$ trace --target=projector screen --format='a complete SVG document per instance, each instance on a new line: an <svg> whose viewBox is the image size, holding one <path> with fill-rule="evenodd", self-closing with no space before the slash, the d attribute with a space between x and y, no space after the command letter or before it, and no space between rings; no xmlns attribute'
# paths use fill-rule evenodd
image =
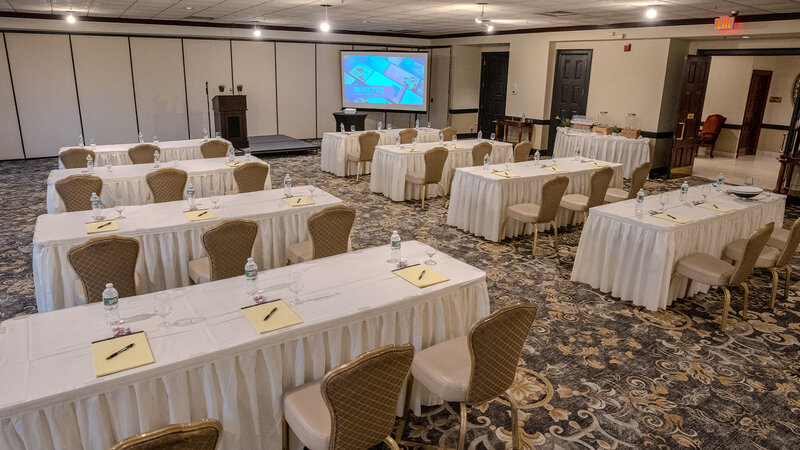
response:
<svg viewBox="0 0 800 450"><path fill-rule="evenodd" d="M342 103L345 108L350 107L362 110L418 112L423 113L427 111L428 67L428 53L423 52L342 51Z"/></svg>

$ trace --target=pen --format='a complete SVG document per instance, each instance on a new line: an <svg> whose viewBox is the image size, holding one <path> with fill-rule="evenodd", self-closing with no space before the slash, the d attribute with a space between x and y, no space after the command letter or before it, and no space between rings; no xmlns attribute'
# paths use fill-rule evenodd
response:
<svg viewBox="0 0 800 450"><path fill-rule="evenodd" d="M719 209L716 204L711 204L713 205L715 209Z"/></svg>
<svg viewBox="0 0 800 450"><path fill-rule="evenodd" d="M130 349L134 347L135 343L131 343L126 346L110 355L105 360L109 360Z"/></svg>
<svg viewBox="0 0 800 450"><path fill-rule="evenodd" d="M423 270L420 274L418 278L418 280L421 280L424 275L425 275L426 271L427 270Z"/></svg>
<svg viewBox="0 0 800 450"><path fill-rule="evenodd" d="M300 202L302 198L303 197L300 197L298 198L296 203L300 203Z"/></svg>
<svg viewBox="0 0 800 450"><path fill-rule="evenodd" d="M106 223L97 227L97 229L99 229L111 224L112 222L111 223L110 221Z"/></svg>
<svg viewBox="0 0 800 450"><path fill-rule="evenodd" d="M677 218L669 214L667 214L667 216L675 220L677 220Z"/></svg>
<svg viewBox="0 0 800 450"><path fill-rule="evenodd" d="M277 311L278 307L276 306L277 307L273 307L273 309L264 317L263 321L266 321Z"/></svg>
<svg viewBox="0 0 800 450"><path fill-rule="evenodd" d="M208 211L207 210L203 212L199 214L198 213L198 217L205 215Z"/></svg>

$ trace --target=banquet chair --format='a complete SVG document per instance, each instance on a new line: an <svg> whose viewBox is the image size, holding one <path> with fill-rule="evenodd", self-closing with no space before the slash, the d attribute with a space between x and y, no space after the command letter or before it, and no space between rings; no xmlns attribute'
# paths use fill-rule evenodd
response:
<svg viewBox="0 0 800 450"><path fill-rule="evenodd" d="M699 146L709 147L709 155L712 159L716 142L723 127L727 119L726 117L718 114L714 114L707 117L703 123L702 128L698 133L697 144Z"/></svg>
<svg viewBox="0 0 800 450"><path fill-rule="evenodd" d="M778 229L788 232L788 238L780 249L771 245L774 241L770 238L755 263L755 268L766 268L771 272L773 281L771 291L770 310L774 309L778 285L780 277L779 270L786 270L786 275L784 299L788 298L791 274L791 264L792 258L800 243L800 218L793 223L791 230ZM731 242L727 245L724 251L724 256L734 261L738 261L743 259L747 240L742 239ZM771 233L774 235L776 230Z"/></svg>
<svg viewBox="0 0 800 450"><path fill-rule="evenodd" d="M414 358L411 368L412 380L419 382L433 394L447 402L460 402L460 428L458 450L464 449L467 425L467 404L482 404L502 395L508 398L511 408L512 449L519 449L519 426L516 401L508 391L514 380L522 349L537 312L537 306L532 303L518 303L507 306L476 322L470 329L468 335L448 340L419 351ZM410 392L406 392L406 412L410 406Z"/></svg>
<svg viewBox="0 0 800 450"><path fill-rule="evenodd" d="M201 144L200 148L203 158L217 158L226 157L230 145L226 142L218 139L213 139L208 141Z"/></svg>
<svg viewBox="0 0 800 450"><path fill-rule="evenodd" d="M97 162L96 153L89 149L78 147L74 148L70 148L60 153L59 158L66 169L85 168L87 165L86 159L88 155L91 155L95 163Z"/></svg>
<svg viewBox="0 0 800 450"><path fill-rule="evenodd" d="M311 239L290 245L287 250L287 257L290 264L294 264L311 260L342 254L348 252L351 234L356 212L354 208L341 205L337 205L326 208L311 215L307 220L308 229Z"/></svg>
<svg viewBox="0 0 800 450"><path fill-rule="evenodd" d="M412 143L412 139L417 137L418 133L416 129L409 128L403 130L398 133L400 137L400 144L408 144Z"/></svg>
<svg viewBox="0 0 800 450"><path fill-rule="evenodd" d="M639 190L642 189L651 169L651 165L649 162L645 162L634 169L632 174L630 188L628 191L618 188L608 188L605 195L604 200L607 203L612 203L635 198Z"/></svg>
<svg viewBox="0 0 800 450"><path fill-rule="evenodd" d="M457 130L453 127L452 126L448 126L440 130L441 135L442 134L444 142L445 141L452 141L454 136L457 134Z"/></svg>
<svg viewBox="0 0 800 450"><path fill-rule="evenodd" d="M77 211L91 210L91 196L94 192L100 197L103 187L103 183L102 179L94 175L84 174L75 174L59 180L55 184L55 190L61 198L68 212Z"/></svg>
<svg viewBox="0 0 800 450"><path fill-rule="evenodd" d="M774 227L774 223L770 222L752 233L745 243L742 258L733 265L721 259L705 253L697 253L689 255L679 260L676 264L670 279L670 286L677 274L688 278L686 289L684 296L688 296L689 289L692 281L711 286L718 286L724 291L723 309L720 330L724 332L727 324L727 318L730 305L730 294L729 287L739 285L744 289L744 296L742 318L747 321L749 290L746 280L753 271L755 265L761 254Z"/></svg>
<svg viewBox="0 0 800 450"><path fill-rule="evenodd" d="M238 193L245 193L265 190L265 186L266 180L269 175L270 166L268 165L256 162L247 162L234 168L233 174L238 188Z"/></svg>
<svg viewBox="0 0 800 450"><path fill-rule="evenodd" d="M492 144L488 142L482 142L474 145L471 152L472 156L473 166L479 166L483 165L485 155L490 155L492 151Z"/></svg>
<svg viewBox="0 0 800 450"><path fill-rule="evenodd" d="M161 158L161 148L152 144L142 143L128 149L127 153L133 164L150 164L154 163L154 155L155 151L158 151Z"/></svg>
<svg viewBox="0 0 800 450"><path fill-rule="evenodd" d="M436 147L424 153L425 169L422 171L414 171L406 173L405 182L411 184L418 185L422 185L422 204L421 208L424 209L425 201L427 193L427 186L430 184L438 184L440 188L440 195L444 195L444 187L441 182L445 163L448 157L448 151L443 147Z"/></svg>
<svg viewBox="0 0 800 450"><path fill-rule="evenodd" d="M532 148L531 144L527 141L522 141L517 144L514 148L514 162L523 162L528 160L530 155Z"/></svg>
<svg viewBox="0 0 800 450"><path fill-rule="evenodd" d="M583 212L585 222L587 218L589 209L596 206L602 205L610 182L613 176L613 170L609 167L604 167L592 173L590 183L589 195L577 194L568 194L563 197L560 202L561 207L572 211Z"/></svg>
<svg viewBox="0 0 800 450"><path fill-rule="evenodd" d="M529 223L533 225L534 233L532 251L532 255L535 256L538 242L538 224L549 223L553 228L555 249L558 251L558 239L557 224L555 220L558 210L560 201L564 194L569 183L569 178L562 176L557 176L545 182L542 186L541 204L525 203L517 204L507 207L506 212L506 217L503 222L500 231L498 242L503 240L505 233L506 221L510 218L527 225Z"/></svg>
<svg viewBox="0 0 800 450"><path fill-rule="evenodd" d="M78 277L75 283L75 292L77 297L89 303L101 302L103 292L107 283L112 283L119 294L120 298L133 296L137 295L139 280L135 270L140 246L137 240L129 237L111 236L103 236L94 238L73 247L67 253L67 258Z"/></svg>
<svg viewBox="0 0 800 450"><path fill-rule="evenodd" d="M362 354L351 361L329 371L323 379L302 385L287 392L284 397L284 413L283 448L288 449L289 427L305 447L311 450L333 450L368 449L383 442L391 449L399 450L399 446L391 436L395 422L395 413L399 396L406 381L414 355L414 346L407 344L385 346Z"/></svg>
<svg viewBox="0 0 800 450"><path fill-rule="evenodd" d="M346 154L345 176L349 176L349 168L351 163L357 163L356 183L357 183L362 170L362 162L366 168L366 163L371 163L372 161L375 150L380 138L380 134L374 131L370 131L361 134L358 136L359 146L359 155Z"/></svg>
<svg viewBox="0 0 800 450"><path fill-rule="evenodd" d="M182 200L185 185L188 177L187 172L179 169L171 168L164 168L155 170L146 174L145 178L154 198L154 203L158 203Z"/></svg>
<svg viewBox="0 0 800 450"><path fill-rule="evenodd" d="M244 268L251 253L258 231L258 223L252 220L240 219L227 219L207 229L202 233L201 239L203 246L208 256L188 261L189 279L195 284L203 283L244 275Z"/></svg>
<svg viewBox="0 0 800 450"><path fill-rule="evenodd" d="M216 450L222 431L222 425L217 419L205 419L199 421L183 424L172 424L157 430L130 437L116 444L110 450L177 450L181 449L202 450Z"/></svg>

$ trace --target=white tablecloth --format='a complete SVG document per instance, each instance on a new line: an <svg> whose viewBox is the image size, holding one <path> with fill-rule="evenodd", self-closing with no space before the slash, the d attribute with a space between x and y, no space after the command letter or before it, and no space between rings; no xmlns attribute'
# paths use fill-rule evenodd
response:
<svg viewBox="0 0 800 450"><path fill-rule="evenodd" d="M584 157L596 158L605 161L621 163L623 167L623 178L630 178L634 169L643 163L650 161L649 138L630 139L622 136L604 135L588 132L575 131L562 127L558 127L554 148L554 157L574 157L576 147L580 147Z"/></svg>
<svg viewBox="0 0 800 450"><path fill-rule="evenodd" d="M111 234L132 237L141 243L136 272L140 275L139 292L144 293L189 285L188 261L206 256L201 237L203 230L223 219L244 218L257 221L260 227L253 249L254 259L260 268L282 267L287 261L286 250L290 244L310 239L306 221L310 215L326 207L343 203L340 199L320 190L315 192L313 205L293 207L283 202L283 189L231 195L220 198L220 209L213 210L219 219L190 222L183 213L187 208L187 201L181 201L129 207L123 211L124 219L118 221L120 231L90 235L86 234L84 223L91 220L89 211L41 215L37 219L33 242L33 275L39 313L81 304L74 294L74 282L77 276L67 258L68 249L93 237ZM294 193L308 195L307 187L296 187ZM200 199L200 205L207 208L212 206L209 199ZM116 212L109 209L105 217L116 217Z"/></svg>
<svg viewBox="0 0 800 450"><path fill-rule="evenodd" d="M359 135L367 131L377 131L375 130L367 130L365 131L347 132L343 133L339 132L328 132L324 133L321 145L321 167L323 171L332 173L341 177L345 175L345 154L358 155L360 150L359 141L358 139ZM438 142L440 130L429 128L418 128L418 143L429 142ZM380 137L378 145L394 144L399 132L404 129L397 129L387 130L385 129L380 132ZM362 168L363 173L370 173L370 164L366 163L366 169ZM351 173L355 174L356 167L354 163L351 169Z"/></svg>
<svg viewBox="0 0 800 450"><path fill-rule="evenodd" d="M154 202L152 194L144 176L154 169L152 164L138 164L113 167L110 173L103 167L94 168L94 175L103 179L103 188L100 200L104 206L111 207L115 205L117 196L121 196L124 205L142 205ZM216 195L225 195L239 192L233 174L234 168L227 165L227 158L212 158L210 159L200 159L161 164L161 168L175 167L188 173L187 186L190 181L195 188L197 197ZM86 169L60 169L51 171L47 181L47 213L66 212L66 207L55 189L55 182L74 174L87 173ZM265 189L271 189L271 172L265 182ZM252 162L267 164L257 158L251 158ZM245 162L245 157L237 157L237 161Z"/></svg>
<svg viewBox="0 0 800 450"><path fill-rule="evenodd" d="M509 172L520 175L516 178L507 178L493 174L491 170L505 170L505 165L492 165L489 172L480 167L462 168L457 170L453 181L447 220L448 225L455 226L463 230L492 241L497 241L500 227L506 215L506 207L521 203L540 203L541 187L548 180L558 175L567 176L570 180L565 194L578 193L588 195L591 176L598 167L571 159L559 158L557 166L567 171L557 174L542 167L553 163L549 160L542 161L542 166L536 166L532 161L510 164ZM573 213L560 207L556 220L559 226L579 223L583 221L583 213ZM509 238L523 233L523 224L510 219L506 225L504 236ZM605 162L615 171L609 187L622 187L622 168L621 164ZM540 230L547 229L547 225L540 225ZM533 232L528 225L528 233Z"/></svg>
<svg viewBox="0 0 800 450"><path fill-rule="evenodd" d="M706 253L720 258L726 245L734 240L746 238L760 226L773 221L778 228L783 224L785 197L774 194L760 201L742 200L730 195L715 192L708 197L718 205L732 208L737 211L720 214L705 208L680 203L678 191L670 193L668 209L671 214L693 219L689 224L679 224L649 216L648 211L660 209L658 196L646 197L643 216L635 216L635 199L593 208L583 229L572 272L571 281L586 283L623 300L630 300L651 310L668 307L676 297L685 293L687 279L678 275L670 288L670 276L678 260L693 253ZM690 188L688 198L690 202L701 199L700 187ZM708 290L708 286L693 283L690 293Z"/></svg>
<svg viewBox="0 0 800 450"><path fill-rule="evenodd" d="M440 145L438 141L434 143L417 144L412 152L412 144L379 146L376 150L373 159L373 172L370 178L370 187L373 192L381 193L394 201L402 201L412 199L421 199L422 189L420 185L406 184L405 179L406 173L414 171L421 171L425 169L424 152ZM450 151L444 167L442 178L442 183L447 191L455 168L472 166L472 147L477 144L478 140L457 141L457 148L452 148L450 143L445 147ZM492 163L503 163L513 158L513 149L510 143L494 142L490 159ZM431 197L439 195L439 186L429 185L426 196Z"/></svg>
<svg viewBox="0 0 800 450"><path fill-rule="evenodd" d="M260 273L258 283L273 295L285 297L289 272L303 271L302 300L313 299L294 307L304 323L259 336L238 309L249 303L245 297L243 276L194 286L175 294L170 322L196 318L193 324L159 330L160 319L153 316L153 294L119 300L122 318L140 317L128 324L133 331L145 330L156 363L95 379L89 342L111 336L104 323L101 303L6 321L0 344L0 449L106 449L123 438L173 423L216 417L224 425L220 449L276 449L281 443L282 396L285 391L323 376L328 370L381 345L411 343L418 350L467 333L472 323L490 313L485 272L439 253L435 268L451 280L422 290L390 273L388 245ZM423 245L410 241L403 243L403 255L412 264L426 259ZM441 403L415 383L413 405Z"/></svg>
<svg viewBox="0 0 800 450"><path fill-rule="evenodd" d="M166 162L178 160L182 160L203 159L200 149L201 144L205 142L203 139L192 139L190 140L169 141L159 142L157 145L161 148L160 157L160 162ZM127 153L129 148L136 146L139 143L128 143L126 144L119 144L99 145L95 146L96 160L94 163L96 167L103 167L110 163L114 166L133 164ZM60 148L59 154L64 151L70 148L75 148L72 146ZM63 169L64 167L59 158L59 168ZM90 145L83 148L91 149ZM229 147L232 147L229 141Z"/></svg>

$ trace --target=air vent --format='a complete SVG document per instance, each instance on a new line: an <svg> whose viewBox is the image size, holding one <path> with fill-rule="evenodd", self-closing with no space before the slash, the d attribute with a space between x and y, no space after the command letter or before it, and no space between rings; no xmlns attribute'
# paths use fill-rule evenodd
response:
<svg viewBox="0 0 800 450"><path fill-rule="evenodd" d="M571 15L572 13L573 12L564 11L558 10L560 11L554 11L539 13L539 15L549 16L550 17L558 17L562 16Z"/></svg>

